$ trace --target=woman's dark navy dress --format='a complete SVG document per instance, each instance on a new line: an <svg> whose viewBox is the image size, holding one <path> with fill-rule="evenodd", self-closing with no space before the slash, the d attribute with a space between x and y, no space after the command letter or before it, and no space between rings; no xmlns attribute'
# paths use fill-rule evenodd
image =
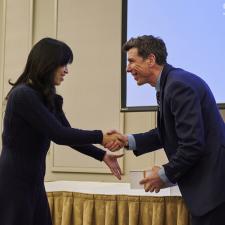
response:
<svg viewBox="0 0 225 225"><path fill-rule="evenodd" d="M103 136L101 131L97 130L93 131L89 131L71 128L62 110L62 96L55 95L55 113L50 112L45 105L41 94L28 85L22 84L14 88L8 99L4 120L4 125L2 137L2 152L0 158L0 225L52 225L48 203L44 186L45 164L46 155L50 145L50 141L63 145L67 145L87 155L99 160L103 159L105 152L90 144L101 143Z"/></svg>

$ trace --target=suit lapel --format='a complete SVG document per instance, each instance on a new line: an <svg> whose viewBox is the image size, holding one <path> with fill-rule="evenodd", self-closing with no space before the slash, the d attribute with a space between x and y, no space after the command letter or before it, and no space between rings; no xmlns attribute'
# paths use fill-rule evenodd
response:
<svg viewBox="0 0 225 225"><path fill-rule="evenodd" d="M163 120L162 122L163 114L163 108L164 94L164 90L166 83L167 78L169 73L173 70L175 69L175 68L168 64L165 64L165 65L162 72L160 80L160 111L158 111L158 117L157 115L158 119L157 118L158 122L158 126L160 129L161 131L162 124Z"/></svg>

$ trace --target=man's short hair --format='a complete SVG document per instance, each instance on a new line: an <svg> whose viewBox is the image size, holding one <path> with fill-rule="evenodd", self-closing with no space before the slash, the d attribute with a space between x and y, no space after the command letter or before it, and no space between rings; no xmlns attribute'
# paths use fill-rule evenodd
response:
<svg viewBox="0 0 225 225"><path fill-rule="evenodd" d="M144 58L145 60L150 54L154 54L156 58L156 63L160 65L162 65L166 63L167 53L166 45L162 39L158 37L154 37L153 35L142 35L144 36L139 36L135 38L132 38L123 45L122 49L127 52L128 51L132 48L137 48L138 52L138 55Z"/></svg>

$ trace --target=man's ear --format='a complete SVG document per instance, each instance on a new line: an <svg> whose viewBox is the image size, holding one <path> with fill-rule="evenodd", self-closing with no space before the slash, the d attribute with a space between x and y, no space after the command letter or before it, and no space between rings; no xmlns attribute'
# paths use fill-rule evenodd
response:
<svg viewBox="0 0 225 225"><path fill-rule="evenodd" d="M156 59L155 55L151 53L152 54L149 54L148 58L147 56L147 61L151 67L152 66L155 64L156 60Z"/></svg>

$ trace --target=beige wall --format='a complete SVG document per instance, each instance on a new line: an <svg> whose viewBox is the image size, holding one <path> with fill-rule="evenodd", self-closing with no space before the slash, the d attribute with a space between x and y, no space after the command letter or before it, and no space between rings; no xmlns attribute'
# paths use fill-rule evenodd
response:
<svg viewBox="0 0 225 225"><path fill-rule="evenodd" d="M3 91L3 66L4 60L3 62L4 56L4 50L3 45L4 47L4 41L3 37L4 31L3 33L4 29L3 25L4 23L4 19L5 15L3 14L4 10L3 11L4 7L3 1L0 1L0 102L1 100L0 109L0 128L2 131L2 116L3 108L2 110L3 102L3 95L2 97ZM0 146L2 145L2 141L0 138Z"/></svg>
<svg viewBox="0 0 225 225"><path fill-rule="evenodd" d="M64 109L69 120L74 127L85 129L101 129L105 130L115 128L122 132L129 133L143 132L155 127L155 113L150 112L128 113L120 113L121 49L121 34L122 4L121 0L23 0L18 1L10 0L0 0L0 93L1 103L9 88L7 82L9 78L15 81L16 77L20 74L24 66L28 52L33 44L43 37L47 36L63 40L71 46L74 52L74 62L69 68L70 72L62 86L58 90L64 97ZM109 174L109 170L103 164L74 151L62 146L53 145L47 156L47 167L46 180L81 180L117 182L117 180ZM155 164L161 164L167 161L165 155L162 150L155 153L150 153L140 157L136 158L132 153L127 151L124 158L120 160L120 164L124 172L122 183L129 181L129 170L149 168ZM4 107L0 103L0 109L2 113Z"/></svg>

